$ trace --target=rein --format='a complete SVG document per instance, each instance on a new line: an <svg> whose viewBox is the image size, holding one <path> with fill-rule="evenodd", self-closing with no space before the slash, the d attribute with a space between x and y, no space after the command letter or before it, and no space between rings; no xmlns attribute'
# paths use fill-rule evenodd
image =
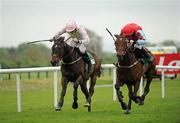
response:
<svg viewBox="0 0 180 123"><path fill-rule="evenodd" d="M131 65L127 66L120 65L118 61L118 66L116 67L121 68L131 68L135 66L135 65L139 63L140 59L139 59Z"/></svg>
<svg viewBox="0 0 180 123"><path fill-rule="evenodd" d="M62 59L62 60L67 57L74 51L75 47L73 47L73 48L66 56L59 58Z"/></svg>
<svg viewBox="0 0 180 123"><path fill-rule="evenodd" d="M69 64L70 65L75 63L79 61L82 57L80 57L74 61L68 63L61 61L62 64Z"/></svg>
<svg viewBox="0 0 180 123"><path fill-rule="evenodd" d="M65 56L60 59L62 59L61 63L64 64L69 64L70 65L75 63L79 61L82 57L80 57L74 61L66 63L67 62L63 62L63 59L67 58L72 52L73 54L73 52L75 48L74 46L69 53Z"/></svg>

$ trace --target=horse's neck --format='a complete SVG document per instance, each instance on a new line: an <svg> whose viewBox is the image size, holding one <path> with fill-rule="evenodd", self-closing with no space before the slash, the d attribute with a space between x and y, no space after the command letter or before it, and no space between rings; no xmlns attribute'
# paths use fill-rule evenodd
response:
<svg viewBox="0 0 180 123"><path fill-rule="evenodd" d="M64 57L63 62L67 62L67 63L71 62L75 60L79 57L79 55L76 49L72 47L68 46L67 45L64 55L65 59Z"/></svg>
<svg viewBox="0 0 180 123"><path fill-rule="evenodd" d="M137 60L134 53L133 52L130 52L126 53L123 59L120 59L118 60L120 65L125 65L126 66L131 65L135 62L137 61Z"/></svg>

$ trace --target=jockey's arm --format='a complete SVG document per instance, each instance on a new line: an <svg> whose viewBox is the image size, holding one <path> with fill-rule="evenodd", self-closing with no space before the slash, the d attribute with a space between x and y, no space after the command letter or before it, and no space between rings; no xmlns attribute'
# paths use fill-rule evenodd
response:
<svg viewBox="0 0 180 123"><path fill-rule="evenodd" d="M55 34L54 38L56 39L60 38L61 35L65 33L66 33L66 31L65 27L63 28L58 32Z"/></svg>
<svg viewBox="0 0 180 123"><path fill-rule="evenodd" d="M143 31L142 30L138 30L140 31L137 31L138 40L136 42L141 45L147 44L147 39Z"/></svg>
<svg viewBox="0 0 180 123"><path fill-rule="evenodd" d="M85 29L81 26L79 29L79 33L80 33L82 39L78 40L80 41L78 42L86 45L89 44L89 37Z"/></svg>

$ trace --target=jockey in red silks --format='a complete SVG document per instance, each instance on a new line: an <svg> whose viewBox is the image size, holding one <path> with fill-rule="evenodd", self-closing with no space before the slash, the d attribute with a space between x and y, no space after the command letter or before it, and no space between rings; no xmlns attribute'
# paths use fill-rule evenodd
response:
<svg viewBox="0 0 180 123"><path fill-rule="evenodd" d="M136 54L137 52L138 54L139 55L150 63L152 63L154 59L151 55L147 53L145 49L142 45L146 44L147 42L146 36L145 35L141 27L138 25L134 23L132 23L125 25L121 30L120 35L127 37L127 38L130 42L130 46L132 46L134 44Z"/></svg>
<svg viewBox="0 0 180 123"><path fill-rule="evenodd" d="M91 71L91 65L92 67L91 61L88 54L86 50L86 47L89 43L90 42L89 37L87 33L87 32L83 26L79 25L74 21L70 20L65 26L66 27L64 27L56 34L54 34L56 35L52 38L56 40L63 34L68 34L65 37L67 41L66 40L66 44L67 44L72 47L76 47L78 48L80 52L83 57L83 59L88 65L88 73L92 72Z"/></svg>

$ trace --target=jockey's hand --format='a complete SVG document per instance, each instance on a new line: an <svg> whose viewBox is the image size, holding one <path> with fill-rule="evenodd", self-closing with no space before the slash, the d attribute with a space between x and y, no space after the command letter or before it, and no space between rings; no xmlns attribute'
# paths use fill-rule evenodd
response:
<svg viewBox="0 0 180 123"><path fill-rule="evenodd" d="M79 40L76 38L72 38L72 39L75 43L79 43Z"/></svg>
<svg viewBox="0 0 180 123"><path fill-rule="evenodd" d="M133 45L134 41L132 40L130 40L127 44L128 47L131 47Z"/></svg>
<svg viewBox="0 0 180 123"><path fill-rule="evenodd" d="M51 42L56 41L58 39L54 36L54 37L48 40Z"/></svg>
<svg viewBox="0 0 180 123"><path fill-rule="evenodd" d="M49 39L50 42L53 42L54 40L54 38Z"/></svg>

